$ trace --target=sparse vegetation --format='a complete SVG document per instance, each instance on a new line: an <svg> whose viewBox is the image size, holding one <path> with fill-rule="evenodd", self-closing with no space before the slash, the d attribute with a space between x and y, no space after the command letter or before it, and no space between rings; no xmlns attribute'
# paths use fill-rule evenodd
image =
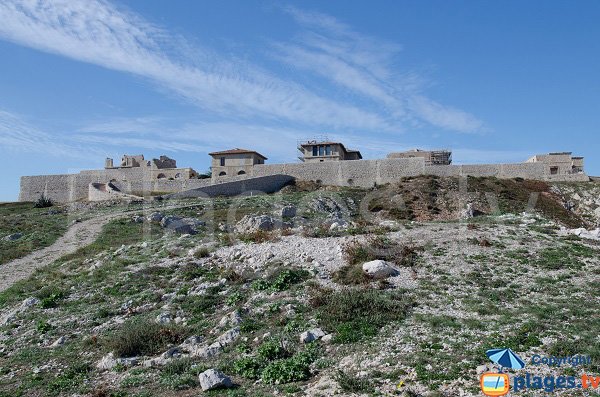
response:
<svg viewBox="0 0 600 397"><path fill-rule="evenodd" d="M37 271L33 276L0 293L4 354L0 356L0 396L35 396L148 397L156 395L201 395L197 374L214 367L232 377L237 387L203 393L210 396L326 395L330 393L384 395L401 380L407 380L406 395L442 395L448 384L464 394L478 393L478 384L464 385L461 380L473 378L474 369L488 362L485 349L504 345L525 356L534 352L549 355L589 354L594 362L584 369L591 373L599 372L600 352L596 342L600 326L590 303L600 292L594 277L599 267L598 243L582 237L567 236L559 229L562 215L578 222L579 215L569 215L551 205L522 215L526 192L550 187L525 180L502 181L491 178L469 179L470 198L482 215L458 223L452 194L453 178L422 177L372 189L383 197L373 200L367 217L360 215L360 199L371 192L363 189L290 186L278 195L213 199L214 213L209 214L207 202L193 200L167 203L186 207L159 210L165 214L199 218L219 233L212 237L203 229L194 237L165 233L159 225L131 220L142 209L132 204L99 207L94 214L129 213L108 223L94 243ZM235 216L271 213L283 203L297 206L323 194L335 193L349 209L341 215L348 221L348 229L333 230L319 224L327 215L308 210L289 220L296 227L272 236L252 235L248 242L278 241L274 244L241 244L228 217L228 206L234 203L240 212ZM67 218L58 204L50 209L37 209L28 203L0 205L0 227L6 235L21 230L24 239L56 222L66 231ZM398 276L375 282L364 275L362 263L381 258L402 269ZM126 360L105 371L95 365L109 353ZM483 198L487 188L499 194L499 211L493 210ZM305 343L300 334L319 328L328 335ZM552 375L572 374L568 368L550 368ZM22 241L0 242L9 251ZM150 366L140 364L149 359L165 362ZM548 200L558 200L552 191L543 190ZM210 354L194 355L211 346ZM396 195L401 195L405 207L399 206ZM137 365L126 361L138 356ZM399 222L379 223L390 218ZM10 225L18 221L20 230Z"/></svg>
<svg viewBox="0 0 600 397"><path fill-rule="evenodd" d="M123 323L120 327L114 334L107 339L106 344L109 349L118 357L132 357L142 355L149 355L158 353L163 350L171 344L175 344L181 342L187 334L186 330L178 326L172 325L161 325L149 320L139 319L136 319Z"/></svg>

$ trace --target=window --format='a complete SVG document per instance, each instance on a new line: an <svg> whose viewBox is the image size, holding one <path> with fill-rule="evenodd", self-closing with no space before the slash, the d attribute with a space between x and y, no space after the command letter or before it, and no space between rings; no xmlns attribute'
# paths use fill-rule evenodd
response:
<svg viewBox="0 0 600 397"><path fill-rule="evenodd" d="M243 175L247 173L243 170L240 170L238 173L238 175Z"/></svg>
<svg viewBox="0 0 600 397"><path fill-rule="evenodd" d="M221 171L219 174L219 176L226 176L227 175L225 171Z"/></svg>
<svg viewBox="0 0 600 397"><path fill-rule="evenodd" d="M318 147L316 146L312 146L312 154L313 156L317 156L318 154Z"/></svg>
<svg viewBox="0 0 600 397"><path fill-rule="evenodd" d="M319 146L319 156L323 156L324 154L324 146Z"/></svg>
<svg viewBox="0 0 600 397"><path fill-rule="evenodd" d="M326 145L325 148L325 154L329 156L330 154L331 156L331 147L330 145Z"/></svg>
<svg viewBox="0 0 600 397"><path fill-rule="evenodd" d="M558 172L559 168L557 167L550 167L550 173L551 175L555 175L559 173Z"/></svg>
<svg viewBox="0 0 600 397"><path fill-rule="evenodd" d="M159 173L157 177L157 179L165 179L166 177L167 176L163 173Z"/></svg>
<svg viewBox="0 0 600 397"><path fill-rule="evenodd" d="M220 160L220 166L225 166L225 157L221 157Z"/></svg>

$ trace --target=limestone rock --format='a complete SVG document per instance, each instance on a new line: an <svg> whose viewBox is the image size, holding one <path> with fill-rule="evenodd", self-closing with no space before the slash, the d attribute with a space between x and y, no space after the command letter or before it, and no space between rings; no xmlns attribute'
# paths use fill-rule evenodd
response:
<svg viewBox="0 0 600 397"><path fill-rule="evenodd" d="M15 241L21 238L22 238L23 234L21 233L14 233L9 235L8 235L3 238L4 241Z"/></svg>
<svg viewBox="0 0 600 397"><path fill-rule="evenodd" d="M242 321L242 319L238 311L234 311L230 313L221 318L220 322L219 323L219 327L234 326L235 326L239 325Z"/></svg>
<svg viewBox="0 0 600 397"><path fill-rule="evenodd" d="M144 221L144 217L137 215L132 217L132 221L135 223L143 223Z"/></svg>
<svg viewBox="0 0 600 397"><path fill-rule="evenodd" d="M60 336L56 341L51 344L51 347L57 347L62 346L66 341L66 337L64 336Z"/></svg>
<svg viewBox="0 0 600 397"><path fill-rule="evenodd" d="M171 322L172 321L172 317L171 314L167 313L160 313L156 318L156 322L160 324L167 324Z"/></svg>
<svg viewBox="0 0 600 397"><path fill-rule="evenodd" d="M38 304L40 303L40 300L38 298L34 297L28 297L30 298L26 298L21 304L21 309L25 309Z"/></svg>
<svg viewBox="0 0 600 397"><path fill-rule="evenodd" d="M245 233L259 231L270 231L278 227L282 224L271 217L267 215L261 215L255 216L245 215L236 225L235 230L238 232Z"/></svg>
<svg viewBox="0 0 600 397"><path fill-rule="evenodd" d="M183 218L176 216L171 215L169 216L165 216L160 222L161 226L166 229L173 231L180 234L196 234L199 228L205 225L205 222L194 218Z"/></svg>
<svg viewBox="0 0 600 397"><path fill-rule="evenodd" d="M217 342L222 346L226 346L232 343L239 338L241 332L239 327L234 327L236 328L231 329L218 337L216 341Z"/></svg>
<svg viewBox="0 0 600 397"><path fill-rule="evenodd" d="M101 358L97 364L96 363L96 368L103 370L109 370L120 364L127 367L136 365L140 362L138 357L124 358L115 358L112 352L108 354Z"/></svg>
<svg viewBox="0 0 600 397"><path fill-rule="evenodd" d="M161 212L152 212L147 218L148 221L154 223L160 223L164 216Z"/></svg>
<svg viewBox="0 0 600 397"><path fill-rule="evenodd" d="M343 230L348 228L349 227L349 223L346 221L342 219L338 219L331 223L331 224L329 228L330 231L339 230Z"/></svg>
<svg viewBox="0 0 600 397"><path fill-rule="evenodd" d="M296 207L289 205L288 206L284 206L279 212L279 215L284 218L291 218L296 216L297 211Z"/></svg>
<svg viewBox="0 0 600 397"><path fill-rule="evenodd" d="M303 332L300 337L300 341L303 343L309 343L319 339L325 336L327 334L320 328L316 328Z"/></svg>
<svg viewBox="0 0 600 397"><path fill-rule="evenodd" d="M229 388L233 386L233 383L229 377L225 375L220 371L216 369L209 369L199 374L199 379L202 390L205 391L213 390L219 388Z"/></svg>
<svg viewBox="0 0 600 397"><path fill-rule="evenodd" d="M362 265L363 271L368 275L376 279L381 279L397 275L398 271L393 265L385 261L381 260L376 260L367 262Z"/></svg>

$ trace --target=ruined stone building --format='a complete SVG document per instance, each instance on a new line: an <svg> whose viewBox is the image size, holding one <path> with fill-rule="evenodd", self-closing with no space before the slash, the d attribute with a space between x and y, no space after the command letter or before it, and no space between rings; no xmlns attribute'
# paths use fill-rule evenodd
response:
<svg viewBox="0 0 600 397"><path fill-rule="evenodd" d="M528 159L526 162L531 163L543 163L547 172L551 175L559 175L582 174L584 173L584 157L573 157L571 152L557 152L540 155L536 155Z"/></svg>
<svg viewBox="0 0 600 397"><path fill-rule="evenodd" d="M342 143L338 142L320 141L314 140L312 141L307 141L299 144L298 149L301 153L300 160L307 163L316 162L338 161L349 160L358 160L362 159L361 151L347 149Z"/></svg>
<svg viewBox="0 0 600 397"><path fill-rule="evenodd" d="M429 150L414 149L409 151L401 152L394 152L387 155L387 158L391 159L398 158L423 158L425 162L425 165L450 165L452 162L452 152L448 150Z"/></svg>

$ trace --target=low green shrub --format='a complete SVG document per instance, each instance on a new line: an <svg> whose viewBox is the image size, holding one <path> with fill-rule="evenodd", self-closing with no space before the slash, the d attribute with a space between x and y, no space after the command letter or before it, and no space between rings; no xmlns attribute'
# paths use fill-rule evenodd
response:
<svg viewBox="0 0 600 397"><path fill-rule="evenodd" d="M113 335L109 336L106 342L107 346L112 350L117 357L128 357L157 354L172 344L179 344L185 337L187 332L184 328L174 325L162 325L150 320L139 319L136 319L123 323L120 328Z"/></svg>
<svg viewBox="0 0 600 397"><path fill-rule="evenodd" d="M233 364L233 371L237 374L245 378L250 379L256 380L260 378L265 362L254 357L247 357L236 360Z"/></svg>
<svg viewBox="0 0 600 397"><path fill-rule="evenodd" d="M311 304L317 311L317 316L320 322L325 329L335 332L334 342L345 343L355 342L374 335L384 326L390 323L403 320L414 305L413 299L405 293L396 291L383 291L359 289L348 289L339 291L320 290L311 298Z"/></svg>
<svg viewBox="0 0 600 397"><path fill-rule="evenodd" d="M35 209L36 208L45 208L52 207L54 204L53 200L52 200L44 195L41 195L36 201L34 204Z"/></svg>
<svg viewBox="0 0 600 397"><path fill-rule="evenodd" d="M373 390L373 383L371 380L364 377L359 377L350 375L344 371L338 370L334 378L340 387L344 392L353 393L365 393Z"/></svg>
<svg viewBox="0 0 600 397"><path fill-rule="evenodd" d="M310 366L318 357L317 349L309 346L306 350L298 353L289 358L274 361L267 365L262 372L261 379L264 383L271 384L283 384L292 382L301 381L309 379L311 375Z"/></svg>

